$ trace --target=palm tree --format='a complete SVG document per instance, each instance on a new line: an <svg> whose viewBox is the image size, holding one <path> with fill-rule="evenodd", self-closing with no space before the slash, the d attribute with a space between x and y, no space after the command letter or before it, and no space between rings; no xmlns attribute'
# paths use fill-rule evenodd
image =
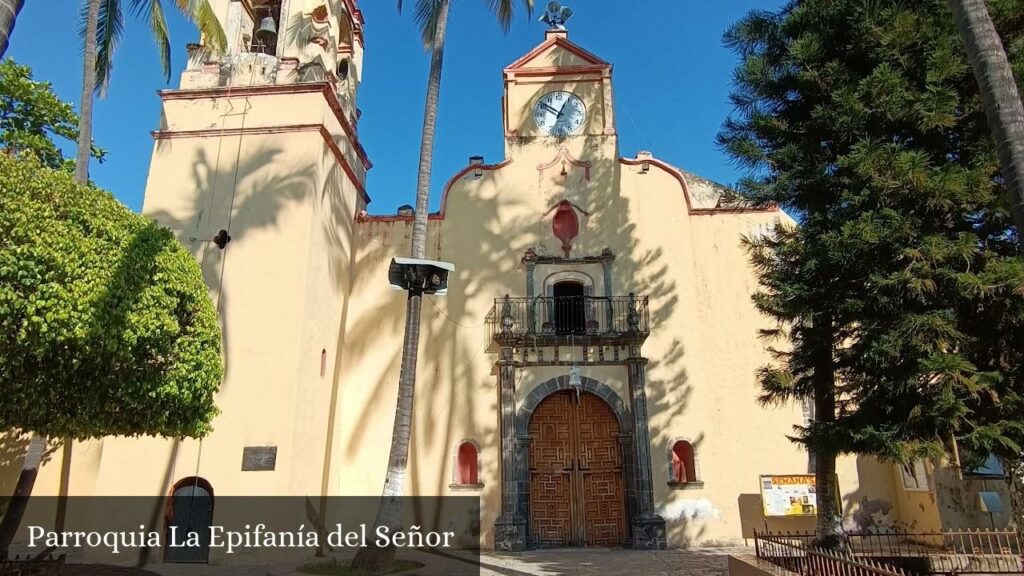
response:
<svg viewBox="0 0 1024 576"><path fill-rule="evenodd" d="M84 64L78 147L75 171L76 181L85 184L88 180L88 165L91 152L93 93L105 94L113 67L113 57L123 31L122 0L85 0L82 17L82 33L84 40ZM170 80L171 56L168 28L161 0L130 0L129 8L136 16L147 18L160 53L161 63L166 82ZM216 51L223 51L226 45L226 36L208 0L172 0L177 8L197 26L208 44Z"/></svg>
<svg viewBox="0 0 1024 576"><path fill-rule="evenodd" d="M990 130L996 147L1012 208L1015 223L1019 234L1024 230L1024 109L1006 52L996 30L984 0L947 0L960 34L965 44L975 77L979 85Z"/></svg>
<svg viewBox="0 0 1024 576"><path fill-rule="evenodd" d="M403 495L412 427L417 355L420 330L422 296L410 290L408 299L396 410L387 470L375 525L396 529L400 524L401 506L399 498ZM425 47L431 51L431 63L428 78L417 180L416 204L411 243L412 258L424 258L428 219L429 189L436 130L436 119L450 0L416 0L414 16L421 30ZM389 572L394 564L395 548L362 547L351 562L354 569L380 574ZM514 13L514 0L488 0L504 33L509 30ZM523 0L527 14L532 13L533 0ZM397 0L398 11L402 10L404 0Z"/></svg>
<svg viewBox="0 0 1024 576"><path fill-rule="evenodd" d="M24 5L24 0L0 0L0 60L5 54L9 44L9 39L16 23L17 17Z"/></svg>

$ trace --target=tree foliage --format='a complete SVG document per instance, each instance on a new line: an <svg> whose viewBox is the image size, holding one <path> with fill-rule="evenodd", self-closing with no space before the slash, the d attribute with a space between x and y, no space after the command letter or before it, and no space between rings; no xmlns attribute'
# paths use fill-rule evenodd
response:
<svg viewBox="0 0 1024 576"><path fill-rule="evenodd" d="M106 93L113 69L114 54L122 36L124 27L123 12L126 8L139 18L147 22L158 50L165 79L169 81L171 69L171 53L169 32L162 0L123 0L128 2L127 7L122 0L100 0L96 36L97 43L96 78L95 89L102 94ZM227 46L226 36L209 0L170 0L171 4L184 16L197 26L206 43L218 52L223 52ZM84 36L86 27L88 2L84 2L82 8L80 34Z"/></svg>
<svg viewBox="0 0 1024 576"><path fill-rule="evenodd" d="M45 168L34 160L21 160L0 154L0 391L0 429L18 428L51 437L87 438L108 435L160 435L172 437L200 437L211 431L210 422L217 412L213 401L222 376L220 333L217 318L196 261L167 230L128 209L105 191L75 184L70 174Z"/></svg>
<svg viewBox="0 0 1024 576"><path fill-rule="evenodd" d="M50 83L34 81L29 67L8 59L0 62L0 146L9 153L20 154L32 154L48 167L72 170L74 164L65 158L54 138L73 142L77 141L79 118L71 104L63 101L54 93ZM93 145L92 155L102 162L106 152Z"/></svg>
<svg viewBox="0 0 1024 576"><path fill-rule="evenodd" d="M736 111L720 133L719 144L752 173L739 184L739 193L756 204L777 203L796 213L799 227L779 227L768 237L746 240L764 288L754 297L758 308L779 323L764 336L784 341L775 352L778 362L761 370L762 400L771 403L802 399L815 392L814 376L824 353L834 371L835 418L820 417L808 427L798 427L794 439L818 453L865 453L899 461L944 453L952 436L975 453L1019 454L1024 440L1021 361L1024 339L1024 262L1015 257L1017 243L977 87L947 6L943 0L811 0L789 3L777 12L754 11L728 31L725 42L741 56L732 97ZM1024 0L993 0L991 9L1018 71L1024 63Z"/></svg>

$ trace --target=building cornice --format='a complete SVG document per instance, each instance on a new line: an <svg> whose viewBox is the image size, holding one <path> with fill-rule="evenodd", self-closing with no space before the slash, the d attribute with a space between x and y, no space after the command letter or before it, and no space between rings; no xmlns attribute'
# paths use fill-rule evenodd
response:
<svg viewBox="0 0 1024 576"><path fill-rule="evenodd" d="M295 124L276 126L240 128L162 131L156 130L150 133L156 141L183 138L198 138L225 137L264 134L277 134L315 131L320 133L325 142L357 191L365 204L369 204L371 200L364 185L333 138L327 127L322 124Z"/></svg>
<svg viewBox="0 0 1024 576"><path fill-rule="evenodd" d="M458 172L447 181L442 194L440 208L438 212L428 213L428 220L444 220L446 216L446 209L448 196L451 189L455 183L466 175L476 169L484 171L494 171L505 167L512 163L512 159L507 159L503 161L495 164L469 164ZM357 214L357 222L400 222L405 221L410 222L415 219L415 214L405 215L371 215L364 213Z"/></svg>
<svg viewBox="0 0 1024 576"><path fill-rule="evenodd" d="M321 92L349 140L365 169L369 170L373 166L359 140L355 130L343 111L331 84L326 82L315 82L311 83L283 84L253 86L234 86L198 89L178 89L157 91L163 101L174 100L184 100L206 98L250 97L261 95L302 94Z"/></svg>
<svg viewBox="0 0 1024 576"><path fill-rule="evenodd" d="M693 208L691 197L686 179L681 170L663 161L653 157L646 158L620 158L619 162L624 165L635 166L647 164L659 168L673 177L679 182L683 193L688 214L697 216L725 214L758 213L768 213L779 212L778 205L763 207L743 207L729 208L725 207L707 208Z"/></svg>

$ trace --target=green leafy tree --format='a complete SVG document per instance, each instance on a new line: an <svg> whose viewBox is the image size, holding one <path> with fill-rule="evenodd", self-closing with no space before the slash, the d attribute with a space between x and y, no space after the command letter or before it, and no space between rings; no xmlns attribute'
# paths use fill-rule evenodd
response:
<svg viewBox="0 0 1024 576"><path fill-rule="evenodd" d="M81 34L84 40L83 61L84 66L78 146L75 167L75 179L82 184L87 183L91 140L94 93L105 94L113 68L114 55L124 28L122 0L83 0L81 19ZM170 80L171 62L170 40L162 0L130 0L128 8L137 16L147 20L160 54L161 64L166 80ZM170 0L179 11L197 25L207 44L215 50L223 52L226 46L226 36L208 0Z"/></svg>
<svg viewBox="0 0 1024 576"><path fill-rule="evenodd" d="M38 162L0 155L0 390L0 430L16 429L34 434L26 465L0 529L0 552L10 544L32 487L43 437L82 439L112 435L135 436L202 437L211 430L211 419L218 413L213 400L222 377L221 342L217 317L196 261L167 230L127 208L106 191L76 184L70 174L41 166Z"/></svg>
<svg viewBox="0 0 1024 576"><path fill-rule="evenodd" d="M798 427L793 437L814 455L819 494L834 493L836 455L855 452L898 461L945 454L954 438L975 449L1019 450L1024 430L1019 401L1019 353L1011 348L1021 339L1024 266L1016 257L1016 236L976 83L944 1L809 0L789 3L776 12L754 11L727 32L725 40L740 56L732 99L736 109L718 138L721 146L752 173L739 183L739 193L755 204L777 203L797 213L798 227L780 226L770 236L745 239L763 286L754 303L779 324L763 336L782 341L774 352L777 362L760 370L763 403L780 403L814 398L815 417L808 427ZM818 535L824 546L839 545L842 514L831 497L819 500ZM1021 14L1022 0L999 0L1008 13ZM1006 34L1019 38L1021 21L1007 23ZM1006 330L1004 335L992 334L994 325Z"/></svg>
<svg viewBox="0 0 1024 576"><path fill-rule="evenodd" d="M34 82L30 68L8 59L0 63L0 147L10 154L32 154L49 168L73 169L73 162L66 159L54 139L58 138L70 142L77 141L79 118L71 104L63 101L55 95L49 82ZM93 144L92 155L102 162L106 152Z"/></svg>
<svg viewBox="0 0 1024 576"><path fill-rule="evenodd" d="M429 202L429 190L436 130L436 120L438 105L450 0L415 0L414 14L426 48L431 51L431 63L428 76L417 180L415 211L411 243L411 257L421 259L425 257ZM388 462L376 525L397 528L400 522L400 502L396 499L404 494L413 416L417 358L422 302L422 294L410 290L407 305L397 402ZM359 550L352 563L353 568L377 574L388 573L392 568L395 557L395 548L364 547ZM515 2L511 0L488 0L503 31L507 32L514 15ZM532 13L533 0L522 0L527 13ZM403 0L397 0L398 11L403 9Z"/></svg>

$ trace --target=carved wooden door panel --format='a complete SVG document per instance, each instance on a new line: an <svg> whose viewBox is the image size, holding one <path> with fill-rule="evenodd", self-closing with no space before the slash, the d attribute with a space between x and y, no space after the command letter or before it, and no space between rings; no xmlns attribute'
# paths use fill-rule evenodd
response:
<svg viewBox="0 0 1024 576"><path fill-rule="evenodd" d="M549 397L536 408L530 422L529 432L533 439L530 445L530 510L533 536L541 546L570 546L573 542L571 479L574 458L572 420L573 403L571 396L566 393L558 393Z"/></svg>
<svg viewBox="0 0 1024 576"><path fill-rule="evenodd" d="M625 515L623 503L622 468L618 421L609 407L599 397L589 394L583 394L577 406L577 420L579 457L578 463L582 488L582 505L586 544L590 546L612 546L621 544L625 539Z"/></svg>
<svg viewBox="0 0 1024 576"><path fill-rule="evenodd" d="M618 422L610 408L598 396L559 391L537 406L530 423L530 521L533 540L541 546L613 546L622 544L626 539L621 453Z"/></svg>

